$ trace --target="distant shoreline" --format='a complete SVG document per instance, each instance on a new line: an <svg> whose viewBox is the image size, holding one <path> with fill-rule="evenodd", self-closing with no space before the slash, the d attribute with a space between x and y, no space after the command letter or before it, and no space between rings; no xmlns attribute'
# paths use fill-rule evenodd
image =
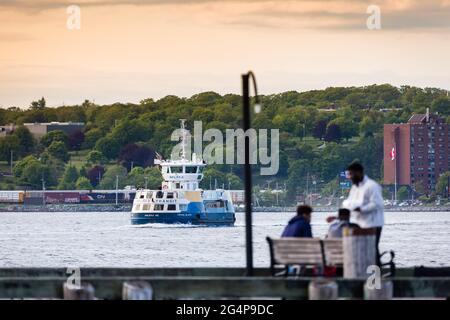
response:
<svg viewBox="0 0 450 320"><path fill-rule="evenodd" d="M98 204L94 205L90 204L49 204L44 206L42 205L0 205L0 213L5 212L86 212L130 212L132 205L130 204L121 204L117 205L109 204ZM384 212L450 212L450 206L407 206L405 207L386 207ZM295 212L295 207L253 207L253 212ZM319 212L327 212L332 213L337 212L338 207L323 207L320 206L314 207L314 211ZM235 212L245 212L244 208L237 207Z"/></svg>

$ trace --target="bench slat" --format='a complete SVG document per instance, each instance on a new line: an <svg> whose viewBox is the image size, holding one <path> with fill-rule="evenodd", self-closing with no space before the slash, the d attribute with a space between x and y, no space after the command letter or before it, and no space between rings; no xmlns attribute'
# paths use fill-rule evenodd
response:
<svg viewBox="0 0 450 320"><path fill-rule="evenodd" d="M323 242L324 248L325 258L327 265L342 266L343 264L343 246L342 239L324 239Z"/></svg>
<svg viewBox="0 0 450 320"><path fill-rule="evenodd" d="M271 239L274 263L283 265L292 264L315 266L321 266L323 263L321 240L318 238L284 238L280 239Z"/></svg>

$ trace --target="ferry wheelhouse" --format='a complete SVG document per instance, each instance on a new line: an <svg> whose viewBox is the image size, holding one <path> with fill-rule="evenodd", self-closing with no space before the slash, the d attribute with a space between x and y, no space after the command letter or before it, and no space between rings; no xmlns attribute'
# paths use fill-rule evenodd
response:
<svg viewBox="0 0 450 320"><path fill-rule="evenodd" d="M235 212L230 193L224 189L208 190L204 190L199 187L199 184L203 178L203 171L207 164L200 158L193 154L191 159L186 159L185 145L186 137L184 125L184 120L181 127L183 131L182 144L183 145L181 159L175 160L167 160L155 159L155 162L160 168L163 180L160 190L138 190L134 200L131 215L131 224L163 223L183 223L217 225L233 225L235 221Z"/></svg>

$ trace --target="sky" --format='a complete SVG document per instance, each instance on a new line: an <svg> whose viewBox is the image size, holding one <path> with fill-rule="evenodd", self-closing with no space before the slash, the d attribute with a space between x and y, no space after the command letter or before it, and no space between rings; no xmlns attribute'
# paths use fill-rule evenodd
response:
<svg viewBox="0 0 450 320"><path fill-rule="evenodd" d="M170 94L187 97L203 91L215 91L222 94L240 92L240 74L248 70L255 71L260 92L266 94L295 90L322 89L331 86L359 86L385 83L450 89L450 0L352 0L346 1L330 0L72 0L0 0L0 106L25 108L34 100L45 97L49 106L80 104L86 99L102 104L118 102L137 102L146 98L157 99ZM379 8L380 28L373 28L375 13L373 4ZM79 21L71 6L76 4L80 10Z"/></svg>

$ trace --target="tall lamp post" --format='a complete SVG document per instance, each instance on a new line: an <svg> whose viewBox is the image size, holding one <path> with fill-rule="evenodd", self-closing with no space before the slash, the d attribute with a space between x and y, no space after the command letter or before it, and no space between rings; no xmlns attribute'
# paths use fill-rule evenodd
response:
<svg viewBox="0 0 450 320"><path fill-rule="evenodd" d="M245 156L244 165L245 193L245 207L246 253L246 272L247 276L253 276L253 254L252 231L252 176L250 162L250 143L248 134L245 138L244 152ZM255 95L255 112L259 113L261 108L259 101L257 90L256 80L253 72L250 71L242 75L243 106L243 129L245 133L251 126L250 98L249 89L251 79L254 87Z"/></svg>

